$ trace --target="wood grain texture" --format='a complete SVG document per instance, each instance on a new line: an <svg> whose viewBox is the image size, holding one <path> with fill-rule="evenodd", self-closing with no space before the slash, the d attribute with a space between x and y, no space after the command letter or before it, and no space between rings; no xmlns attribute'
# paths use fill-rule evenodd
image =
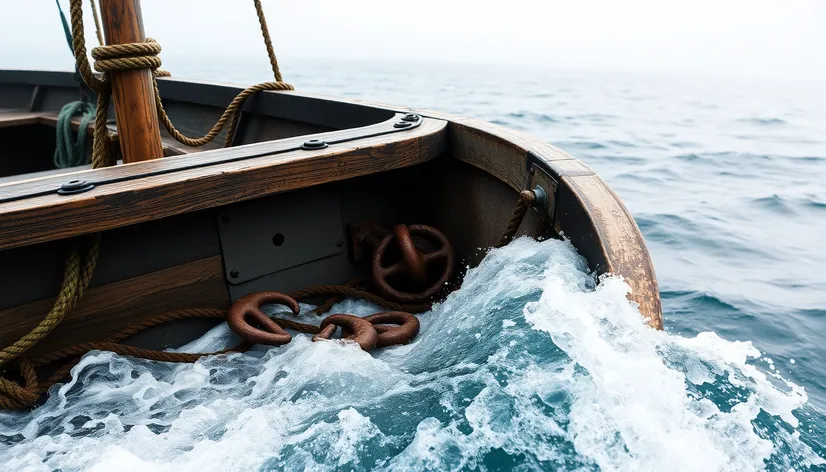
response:
<svg viewBox="0 0 826 472"><path fill-rule="evenodd" d="M34 355L62 348L78 342L101 340L122 329L156 315L173 310L187 308L227 308L230 300L223 274L223 264L220 255L156 272L89 289L75 308L66 317L59 327L29 353ZM48 313L55 299L47 299L0 311L0 345L9 345L34 327Z"/></svg>
<svg viewBox="0 0 826 472"><path fill-rule="evenodd" d="M333 145L326 149L311 151L300 150L277 154L268 154L253 158L103 185L85 193L67 196L53 194L0 204L0 249L15 247L105 230L287 191L423 163L443 154L445 143L445 121L425 120L420 126L408 131L360 139ZM126 172L140 174L149 169L193 156L168 158L160 161L144 162L72 174L72 178L96 180L112 173L119 174ZM246 146L214 152L251 152ZM42 181L30 181L35 188Z"/></svg>
<svg viewBox="0 0 826 472"><path fill-rule="evenodd" d="M639 305L640 312L650 326L656 329L663 329L662 309L657 280L644 240L635 221L621 201L598 175L585 175L563 176L560 183L563 189L560 193L556 216L555 229L569 239L601 274L607 273L621 276L631 288L630 299Z"/></svg>
<svg viewBox="0 0 826 472"><path fill-rule="evenodd" d="M120 146L124 162L131 163L163 157L163 153L152 79L152 71L148 69L113 71L108 73L111 84L112 96L118 127ZM143 26L140 0L100 0L103 27L107 44L121 44L142 42L146 40Z"/></svg>
<svg viewBox="0 0 826 472"><path fill-rule="evenodd" d="M95 181L125 179L140 174L177 171L188 167L215 164L222 160L261 156L278 153L298 148L308 139L321 139L329 142L347 140L353 141L368 136L393 130L393 123L399 119L395 118L362 128L348 129L296 137L269 142L252 144L241 147L224 148L198 152L185 158L162 159L92 170L91 168L72 177L74 178ZM49 178L32 180L23 177L21 182L11 182L0 186L0 200L11 197L22 196L37 192L57 190L65 180L61 178ZM405 131L398 134L411 134L411 131Z"/></svg>

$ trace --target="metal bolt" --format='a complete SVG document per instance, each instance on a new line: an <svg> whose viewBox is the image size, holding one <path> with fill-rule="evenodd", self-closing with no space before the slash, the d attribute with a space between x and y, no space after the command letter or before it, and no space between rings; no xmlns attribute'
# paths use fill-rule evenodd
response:
<svg viewBox="0 0 826 472"><path fill-rule="evenodd" d="M532 206L537 207L535 206L543 207L547 206L548 202L548 195L544 188L539 185L536 185L533 190L535 195L535 199Z"/></svg>
<svg viewBox="0 0 826 472"><path fill-rule="evenodd" d="M326 141L318 139L312 139L303 143L302 149L308 150L312 150L323 149L329 146Z"/></svg>
<svg viewBox="0 0 826 472"><path fill-rule="evenodd" d="M344 246L344 242L343 240L339 240L336 242L336 246L339 248L340 248Z"/></svg>
<svg viewBox="0 0 826 472"><path fill-rule="evenodd" d="M57 192L58 194L63 195L68 195L80 193L93 189L95 185L84 180L75 179L61 185Z"/></svg>
<svg viewBox="0 0 826 472"><path fill-rule="evenodd" d="M416 122L420 120L421 116L417 114L413 113L406 113L401 119L402 121L409 122Z"/></svg>
<svg viewBox="0 0 826 472"><path fill-rule="evenodd" d="M235 269L234 269L230 271L230 277L234 279L238 278L240 275L239 271Z"/></svg>
<svg viewBox="0 0 826 472"><path fill-rule="evenodd" d="M400 129L407 128L413 126L413 123L408 121L399 121L395 123L394 124L394 128Z"/></svg>

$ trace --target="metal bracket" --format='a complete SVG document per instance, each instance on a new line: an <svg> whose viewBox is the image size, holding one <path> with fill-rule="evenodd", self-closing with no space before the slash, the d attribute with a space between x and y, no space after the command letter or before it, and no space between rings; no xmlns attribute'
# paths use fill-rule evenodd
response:
<svg viewBox="0 0 826 472"><path fill-rule="evenodd" d="M533 189L537 196L537 204L535 207L537 211L544 211L547 217L548 227L553 227L555 215L557 195L558 183L552 176L539 165L534 162L530 169L530 175L528 188ZM544 190L544 203L541 194Z"/></svg>
<svg viewBox="0 0 826 472"><path fill-rule="evenodd" d="M218 217L219 236L224 260L226 277L230 284L237 284L340 253L345 250L343 226L338 195L328 189L319 188L287 193L232 205L221 211Z"/></svg>

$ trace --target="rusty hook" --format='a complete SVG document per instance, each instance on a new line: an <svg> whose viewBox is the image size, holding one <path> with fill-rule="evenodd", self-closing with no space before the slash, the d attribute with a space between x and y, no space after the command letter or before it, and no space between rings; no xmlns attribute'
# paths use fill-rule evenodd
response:
<svg viewBox="0 0 826 472"><path fill-rule="evenodd" d="M230 307L227 321L231 330L240 336L246 341L255 344L278 346L291 342L291 335L268 316L260 310L262 306L270 304L280 304L289 307L294 315L298 315L300 311L297 301L287 295L277 292L257 292L245 296L238 300ZM259 326L254 326L251 322Z"/></svg>
<svg viewBox="0 0 826 472"><path fill-rule="evenodd" d="M377 348L387 347L393 345L407 344L419 333L420 327L420 323L417 317L409 313L403 312L381 312L361 318L370 322L378 333ZM351 332L347 329L343 329L343 337L351 336ZM386 326L389 324L399 326Z"/></svg>
<svg viewBox="0 0 826 472"><path fill-rule="evenodd" d="M337 325L347 330L352 333L344 338L356 342L365 351L369 351L376 347L378 339L378 334L376 330L370 322L359 317L346 314L335 314L329 316L323 320L320 326L321 331L311 339L315 342L322 340L329 340L336 330Z"/></svg>

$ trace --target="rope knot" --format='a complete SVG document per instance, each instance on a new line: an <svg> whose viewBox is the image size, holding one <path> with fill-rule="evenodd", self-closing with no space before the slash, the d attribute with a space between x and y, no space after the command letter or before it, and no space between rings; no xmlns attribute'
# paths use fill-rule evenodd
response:
<svg viewBox="0 0 826 472"><path fill-rule="evenodd" d="M23 385L11 380L0 377L0 407L14 410L28 408L34 406L38 401L41 394L40 387L34 367L31 361L27 359L22 359L19 364L20 373L23 383Z"/></svg>
<svg viewBox="0 0 826 472"><path fill-rule="evenodd" d="M145 42L107 45L104 45L93 48L91 52L92 56L95 60L94 67L97 72L104 72L138 69L148 69L157 70L162 64L161 59L158 55L162 49L159 43L151 38L147 38Z"/></svg>

